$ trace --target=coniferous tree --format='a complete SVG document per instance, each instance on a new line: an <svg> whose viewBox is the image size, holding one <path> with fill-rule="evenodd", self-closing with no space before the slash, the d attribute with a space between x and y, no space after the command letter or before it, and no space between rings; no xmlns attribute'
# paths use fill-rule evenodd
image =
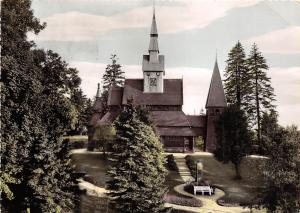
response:
<svg viewBox="0 0 300 213"><path fill-rule="evenodd" d="M290 213L299 212L300 208L300 136L300 132L294 125L285 129L281 127L274 130L275 134L270 138L269 151L269 158L267 158L263 167L265 181L266 185L258 196L260 206L267 208L271 212Z"/></svg>
<svg viewBox="0 0 300 213"><path fill-rule="evenodd" d="M257 45L254 43L250 52L249 56L247 60L247 64L251 78L251 90L250 99L253 104L249 109L249 113L252 114L251 119L253 123L257 126L257 134L258 142L262 141L261 140L261 120L263 112L267 112L274 109L274 105L272 103L275 99L274 90L271 85L270 79L267 75L266 71L268 70L268 66L265 59L262 54L258 49Z"/></svg>
<svg viewBox="0 0 300 213"><path fill-rule="evenodd" d="M263 155L268 155L270 148L269 150L269 146L272 144L272 140L280 127L278 123L278 114L275 110L271 110L268 114L268 112L264 112L262 116L261 123L261 141L258 152Z"/></svg>
<svg viewBox="0 0 300 213"><path fill-rule="evenodd" d="M115 144L113 154L111 159L112 165L108 173L111 176L112 180L108 182L108 188L111 190L110 195L113 199L115 207L119 212L126 213L138 213L159 212L163 207L163 197L166 192L166 187L163 185L165 180L166 172L164 165L163 149L158 138L149 124L149 120L141 110L136 108L130 103L121 113L114 124L116 129L117 137L117 141Z"/></svg>
<svg viewBox="0 0 300 213"><path fill-rule="evenodd" d="M124 75L124 71L122 71L121 66L118 62L118 59L116 54L112 54L110 58L111 60L111 64L108 64L105 70L105 72L102 78L103 82L103 89L102 96L105 107L107 108L108 94L109 88L114 85L115 86L123 86L125 77Z"/></svg>
<svg viewBox="0 0 300 213"><path fill-rule="evenodd" d="M76 182L76 178L72 176L72 169L69 164L68 150L62 140L62 136L67 129L75 123L77 115L75 108L68 96L76 82L79 78L74 69L69 69L59 56L51 51L36 50L33 42L27 41L27 33L31 31L37 33L44 27L33 15L30 0L3 0L2 4L1 17L2 36L1 43L2 68L1 123L1 145L5 144L1 149L1 189L5 190L1 195L1 206L9 212L19 213L28 210L32 212L48 212L69 211L74 207Z"/></svg>
<svg viewBox="0 0 300 213"><path fill-rule="evenodd" d="M225 78L224 82L225 92L228 104L234 104L238 107L245 110L248 114L248 109L252 107L249 106L249 94L251 93L250 86L250 79L249 70L247 69L246 58L244 50L242 44L238 41L236 45L229 51L227 62L226 60L227 65L225 69Z"/></svg>
<svg viewBox="0 0 300 213"><path fill-rule="evenodd" d="M231 162L235 165L236 173L236 178L240 180L241 176L239 170L239 165L242 159L247 153L249 150L251 139L251 134L248 128L247 122L247 118L243 110L239 109L239 107L234 105L229 105L229 106L220 116L220 117L216 123L217 141L216 149L214 154L217 159L226 163Z"/></svg>

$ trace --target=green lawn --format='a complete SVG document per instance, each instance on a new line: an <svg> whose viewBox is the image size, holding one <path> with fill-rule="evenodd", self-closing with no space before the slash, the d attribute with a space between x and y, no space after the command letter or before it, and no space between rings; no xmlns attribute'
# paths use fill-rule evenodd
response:
<svg viewBox="0 0 300 213"><path fill-rule="evenodd" d="M225 191L226 195L218 201L223 200L225 204L230 205L237 205L252 202L257 194L259 187L263 185L263 184L259 167L260 162L265 159L259 158L250 158L248 157L243 159L240 169L241 170L242 180L235 180L235 170L233 164L224 164L216 160L212 155L208 155L204 153L202 154L196 154L192 155L193 159L202 161L204 166L204 177L211 180L211 184L217 186Z"/></svg>
<svg viewBox="0 0 300 213"><path fill-rule="evenodd" d="M62 137L65 139L69 139L71 142L76 141L88 141L88 136L86 135L76 135L72 136L66 136Z"/></svg>
<svg viewBox="0 0 300 213"><path fill-rule="evenodd" d="M103 154L99 152L78 152L80 153L75 153L71 155L72 160L72 164L75 166L75 170L78 172L82 172L86 173L88 177L87 181L92 183L97 186L101 187L105 187L105 184L108 179L106 173L108 166L108 161L103 160Z"/></svg>

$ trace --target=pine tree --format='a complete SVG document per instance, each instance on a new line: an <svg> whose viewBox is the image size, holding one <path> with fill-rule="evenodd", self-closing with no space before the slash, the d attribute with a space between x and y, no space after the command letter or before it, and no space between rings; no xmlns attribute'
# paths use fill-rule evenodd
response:
<svg viewBox="0 0 300 213"><path fill-rule="evenodd" d="M111 191L110 195L113 199L115 207L119 212L128 213L138 213L159 212L163 207L163 197L166 192L166 187L163 185L165 180L166 172L164 165L164 160L162 147L158 138L155 134L152 128L148 123L149 119L145 119L145 114L141 111L130 104L121 112L115 124L117 136L117 140L115 144L113 154L111 158L112 165L108 173L111 176L112 180L108 182L108 187Z"/></svg>
<svg viewBox="0 0 300 213"><path fill-rule="evenodd" d="M299 212L300 208L300 162L299 158L300 154L300 132L294 125L285 129L281 127L273 131L276 132L270 140L269 149L269 159L266 160L263 168L265 181L266 185L258 197L260 206L267 208L271 212L290 213Z"/></svg>
<svg viewBox="0 0 300 213"><path fill-rule="evenodd" d="M2 135L1 142L6 145L1 148L1 189L5 190L2 194L1 209L5 208L9 212L24 212L28 209L32 212L48 212L69 211L74 207L76 182L76 178L71 175L73 171L69 164L68 150L62 140L62 136L68 128L75 123L77 115L76 109L68 97L77 84L78 76L75 69L67 68L67 64L57 55L51 51L36 50L33 42L27 41L27 33L31 31L37 33L44 27L33 15L30 0L3 0L2 5L1 15L2 21L2 38L1 42L2 70L1 120L2 126L1 131Z"/></svg>
<svg viewBox="0 0 300 213"><path fill-rule="evenodd" d="M230 161L235 165L236 173L236 178L239 179L241 178L239 170L239 165L243 157L248 153L250 146L251 138L251 134L249 130L248 131L247 118L243 110L239 109L239 107L234 105L230 105L220 116L216 124L217 140L217 144L216 149L214 154L217 159L226 163Z"/></svg>
<svg viewBox="0 0 300 213"><path fill-rule="evenodd" d="M250 88L250 77L249 72L247 68L245 52L243 47L239 41L238 41L236 45L229 51L227 62L226 60L227 65L225 69L225 78L224 82L225 92L228 104L234 104L238 107L245 110L247 112L250 107L248 97L249 93L251 93Z"/></svg>
<svg viewBox="0 0 300 213"><path fill-rule="evenodd" d="M106 107L107 107L108 95L109 88L114 85L115 86L123 86L125 77L124 75L124 71L121 70L121 66L117 61L118 59L116 54L112 54L110 58L111 60L111 64L108 64L105 70L105 72L102 78L103 82L103 90L102 95L103 101Z"/></svg>
<svg viewBox="0 0 300 213"><path fill-rule="evenodd" d="M253 114L252 119L253 123L257 126L257 134L258 142L262 141L261 140L261 120L263 112L267 112L274 109L274 105L272 104L275 100L274 90L271 85L270 79L267 75L266 71L268 70L268 66L265 59L262 54L258 49L257 45L254 43L250 52L249 56L247 60L247 64L251 78L251 93L250 98L253 103L251 109L249 109L250 114Z"/></svg>

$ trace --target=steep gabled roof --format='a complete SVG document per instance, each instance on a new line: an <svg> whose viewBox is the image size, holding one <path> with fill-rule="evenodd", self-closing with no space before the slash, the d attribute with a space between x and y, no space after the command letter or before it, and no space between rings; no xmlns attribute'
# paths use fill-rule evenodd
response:
<svg viewBox="0 0 300 213"><path fill-rule="evenodd" d="M125 79L123 97L122 104L127 104L127 100L129 99L133 99L135 104L140 105L183 105L183 92L182 79L164 79L164 92L162 93L144 93L143 90L143 79Z"/></svg>
<svg viewBox="0 0 300 213"><path fill-rule="evenodd" d="M206 127L206 116L204 115L186 115L187 118L189 122L192 127Z"/></svg>
<svg viewBox="0 0 300 213"><path fill-rule="evenodd" d="M213 107L227 107L227 104L225 95L221 78L217 62L216 60L214 67L212 76L206 104L206 108Z"/></svg>
<svg viewBox="0 0 300 213"><path fill-rule="evenodd" d="M152 119L156 126L165 127L190 127L190 124L184 112L180 111L152 111L151 114Z"/></svg>

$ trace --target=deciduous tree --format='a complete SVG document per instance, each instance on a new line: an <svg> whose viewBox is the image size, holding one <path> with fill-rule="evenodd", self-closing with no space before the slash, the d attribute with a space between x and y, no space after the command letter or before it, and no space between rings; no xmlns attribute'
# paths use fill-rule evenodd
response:
<svg viewBox="0 0 300 213"><path fill-rule="evenodd" d="M1 20L2 36L1 43L2 69L1 120L1 145L5 144L1 149L1 181L2 197L1 206L10 212L25 212L28 208L32 212L46 212L69 211L74 207L76 182L76 178L72 175L72 169L69 164L68 150L62 140L62 136L66 130L76 122L78 112L69 97L76 78L79 79L75 69L68 68L66 63L57 54L50 51L37 50L33 42L27 40L27 33L32 31L37 33L44 27L33 15L30 5L31 0L2 0Z"/></svg>
<svg viewBox="0 0 300 213"><path fill-rule="evenodd" d="M269 210L270 212L291 213L299 212L300 208L300 133L296 126L292 126L285 129L281 127L277 129L275 134L270 139L271 142L269 146L269 159L266 160L263 168L266 185L259 197L259 204Z"/></svg>

